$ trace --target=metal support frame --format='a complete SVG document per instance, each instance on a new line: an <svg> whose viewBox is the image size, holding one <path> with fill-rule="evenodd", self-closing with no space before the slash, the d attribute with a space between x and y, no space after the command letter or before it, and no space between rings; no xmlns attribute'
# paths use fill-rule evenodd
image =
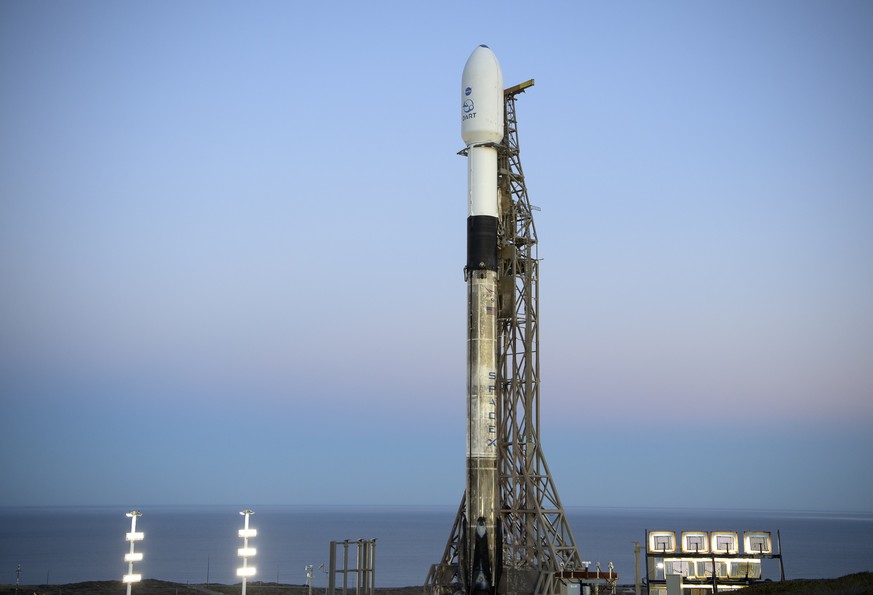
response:
<svg viewBox="0 0 873 595"><path fill-rule="evenodd" d="M352 592L349 586L349 575L354 573L354 595L373 595L375 591L375 539L367 540L357 540L331 541L329 559L328 595L335 595L338 591L336 583L336 574L342 574L341 595L348 595ZM342 547L342 569L337 568L337 549ZM350 546L354 546L354 567L350 567Z"/></svg>
<svg viewBox="0 0 873 595"><path fill-rule="evenodd" d="M498 322L499 352L498 389L499 449L498 453L499 531L501 578L497 592L515 595L555 595L561 592L562 585L577 572L586 570L579 554L540 444L540 389L537 237L533 217L534 206L530 203L521 166L515 105L517 95L534 84L532 80L505 90L505 135L499 148L498 167L498 185L501 203L501 216L498 234ZM425 582L426 591L432 595L443 595L467 591L462 571L465 516L463 496L442 560L431 567Z"/></svg>

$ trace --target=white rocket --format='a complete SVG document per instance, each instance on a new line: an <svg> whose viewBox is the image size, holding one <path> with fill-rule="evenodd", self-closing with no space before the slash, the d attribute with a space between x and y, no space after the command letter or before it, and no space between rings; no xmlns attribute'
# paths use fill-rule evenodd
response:
<svg viewBox="0 0 873 595"><path fill-rule="evenodd" d="M467 261L465 271L468 288L467 390L467 450L465 576L471 593L494 593L499 569L497 556L500 546L496 523L498 507L497 467L499 430L497 398L497 235L499 212L497 176L497 144L502 141L504 130L504 106L503 77L497 58L487 46L481 45L473 51L464 68L461 89L461 124L462 138L467 147L468 175Z"/></svg>

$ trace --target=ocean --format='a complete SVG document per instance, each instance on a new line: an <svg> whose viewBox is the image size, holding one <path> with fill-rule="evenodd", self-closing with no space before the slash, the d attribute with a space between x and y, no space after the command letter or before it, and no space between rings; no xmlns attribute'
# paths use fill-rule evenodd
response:
<svg viewBox="0 0 873 595"><path fill-rule="evenodd" d="M583 560L600 563L604 570L611 561L623 584L634 583L633 540L645 545L645 530L702 531L763 531L780 532L786 578L830 578L873 569L873 513L590 508L568 508L567 517ZM326 586L330 541L375 539L375 581L377 587L422 585L430 565L441 558L456 511L455 507L351 506L252 506L251 526L259 530L250 545L258 549L252 564L259 570L254 580L298 584L306 583L305 565L315 565L313 586ZM119 580L128 568L122 557L129 547L124 537L131 524L122 507L0 507L0 584L14 584L19 564L21 584L60 584L90 580ZM186 583L236 583L238 536L243 520L237 508L224 506L186 507L143 507L136 527L146 535L136 548L145 558L134 569L144 577Z"/></svg>

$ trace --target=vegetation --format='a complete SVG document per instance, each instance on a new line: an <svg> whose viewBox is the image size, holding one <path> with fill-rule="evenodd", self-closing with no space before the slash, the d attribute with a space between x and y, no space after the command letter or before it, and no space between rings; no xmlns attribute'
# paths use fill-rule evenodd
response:
<svg viewBox="0 0 873 595"><path fill-rule="evenodd" d="M848 575L837 579L822 579L810 580L804 579L781 582L763 583L752 586L742 592L749 595L817 594L840 595L858 595L873 594L873 572L865 572Z"/></svg>

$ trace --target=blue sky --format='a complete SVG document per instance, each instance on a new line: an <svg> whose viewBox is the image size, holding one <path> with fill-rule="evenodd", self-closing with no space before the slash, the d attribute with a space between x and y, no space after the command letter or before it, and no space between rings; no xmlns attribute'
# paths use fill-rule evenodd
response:
<svg viewBox="0 0 873 595"><path fill-rule="evenodd" d="M537 215L541 262L542 442L561 497L566 506L664 506L781 509L873 510L873 436L873 36L873 5L867 2L471 3L10 2L0 5L0 404L0 504L456 504L464 484L465 171L460 137L458 92L463 65L476 44L487 43L500 59L507 86L535 77L537 85L518 100L523 167Z"/></svg>

